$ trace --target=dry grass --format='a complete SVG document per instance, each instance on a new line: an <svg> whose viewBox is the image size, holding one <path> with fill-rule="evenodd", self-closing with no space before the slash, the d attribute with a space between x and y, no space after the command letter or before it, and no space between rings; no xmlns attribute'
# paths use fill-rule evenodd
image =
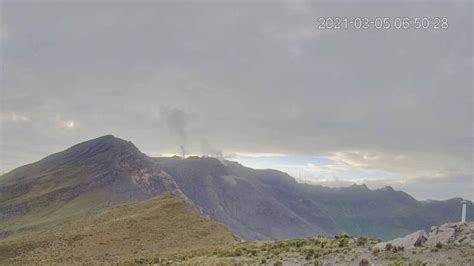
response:
<svg viewBox="0 0 474 266"><path fill-rule="evenodd" d="M31 263L39 261L44 263L109 262L132 260L136 257L165 257L171 254L195 252L215 247L221 247L238 243L234 235L224 226L199 215L191 208L181 201L171 197L163 197L142 202L118 206L97 214L90 214L37 233L13 240L0 242L0 253L4 254L3 262L14 262Z"/></svg>

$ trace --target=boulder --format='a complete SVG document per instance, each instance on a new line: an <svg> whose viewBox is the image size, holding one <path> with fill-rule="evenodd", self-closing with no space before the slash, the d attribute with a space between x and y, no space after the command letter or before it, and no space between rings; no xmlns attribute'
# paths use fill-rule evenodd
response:
<svg viewBox="0 0 474 266"><path fill-rule="evenodd" d="M453 244L457 246L474 246L474 222L469 222L465 223L449 223L438 226L432 226L429 235L428 239L425 244L425 246L432 247L436 246L437 243L446 244Z"/></svg>
<svg viewBox="0 0 474 266"><path fill-rule="evenodd" d="M384 250L387 244L391 244L392 247L402 247L405 249L411 249L416 247L417 246L421 246L427 239L428 238L426 232L423 230L419 230L404 237L395 239L387 242L383 242L379 243L374 246L375 249Z"/></svg>

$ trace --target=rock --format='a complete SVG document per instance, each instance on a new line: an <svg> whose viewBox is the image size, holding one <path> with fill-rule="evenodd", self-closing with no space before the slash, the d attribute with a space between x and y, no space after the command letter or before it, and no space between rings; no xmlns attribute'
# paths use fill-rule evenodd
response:
<svg viewBox="0 0 474 266"><path fill-rule="evenodd" d="M426 233L424 230L420 230L415 232L404 237L395 239L387 242L381 242L374 246L375 249L384 250L387 244L391 244L392 247L402 247L405 249L411 249L416 247L417 246L421 246L427 239L428 238Z"/></svg>
<svg viewBox="0 0 474 266"><path fill-rule="evenodd" d="M428 239L425 244L425 246L432 247L436 246L437 243L446 244L453 244L457 246L474 246L474 222L468 222L466 223L449 223L438 226L440 227L432 226L431 228Z"/></svg>

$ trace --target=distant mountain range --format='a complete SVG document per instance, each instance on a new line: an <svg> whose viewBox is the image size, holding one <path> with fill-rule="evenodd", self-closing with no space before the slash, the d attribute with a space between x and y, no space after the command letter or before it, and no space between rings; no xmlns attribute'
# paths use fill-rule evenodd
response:
<svg viewBox="0 0 474 266"><path fill-rule="evenodd" d="M459 221L461 214L460 198L443 201L417 201L406 193L387 187L371 191L364 185L355 185L343 188L335 188L299 183L286 173L274 170L258 170L245 167L235 162L206 157L181 157L151 158L142 153L130 142L109 135L78 144L66 150L49 156L35 163L20 167L0 177L0 240L23 235L51 225L70 220L87 213L93 213L124 203L140 202L159 195L168 194L180 199L200 213L226 225L239 237L245 239L286 239L317 235L333 235L345 232L354 235L363 235L387 239L404 235L421 228L428 229L431 225ZM474 205L468 202L468 220L474 220Z"/></svg>

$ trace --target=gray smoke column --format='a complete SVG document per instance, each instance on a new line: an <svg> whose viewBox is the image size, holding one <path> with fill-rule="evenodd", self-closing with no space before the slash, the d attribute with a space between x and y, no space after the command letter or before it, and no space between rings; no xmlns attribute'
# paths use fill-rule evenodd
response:
<svg viewBox="0 0 474 266"><path fill-rule="evenodd" d="M189 122L192 120L193 116L180 109L176 108L166 108L161 111L162 118L163 117L167 127L171 134L176 137L181 152L183 157L185 156L186 147L186 143L188 138L188 130Z"/></svg>
<svg viewBox="0 0 474 266"><path fill-rule="evenodd" d="M203 154L211 156L216 158L220 160L223 160L224 158L222 150L218 149L214 147L205 139L203 139L201 143L201 147Z"/></svg>

